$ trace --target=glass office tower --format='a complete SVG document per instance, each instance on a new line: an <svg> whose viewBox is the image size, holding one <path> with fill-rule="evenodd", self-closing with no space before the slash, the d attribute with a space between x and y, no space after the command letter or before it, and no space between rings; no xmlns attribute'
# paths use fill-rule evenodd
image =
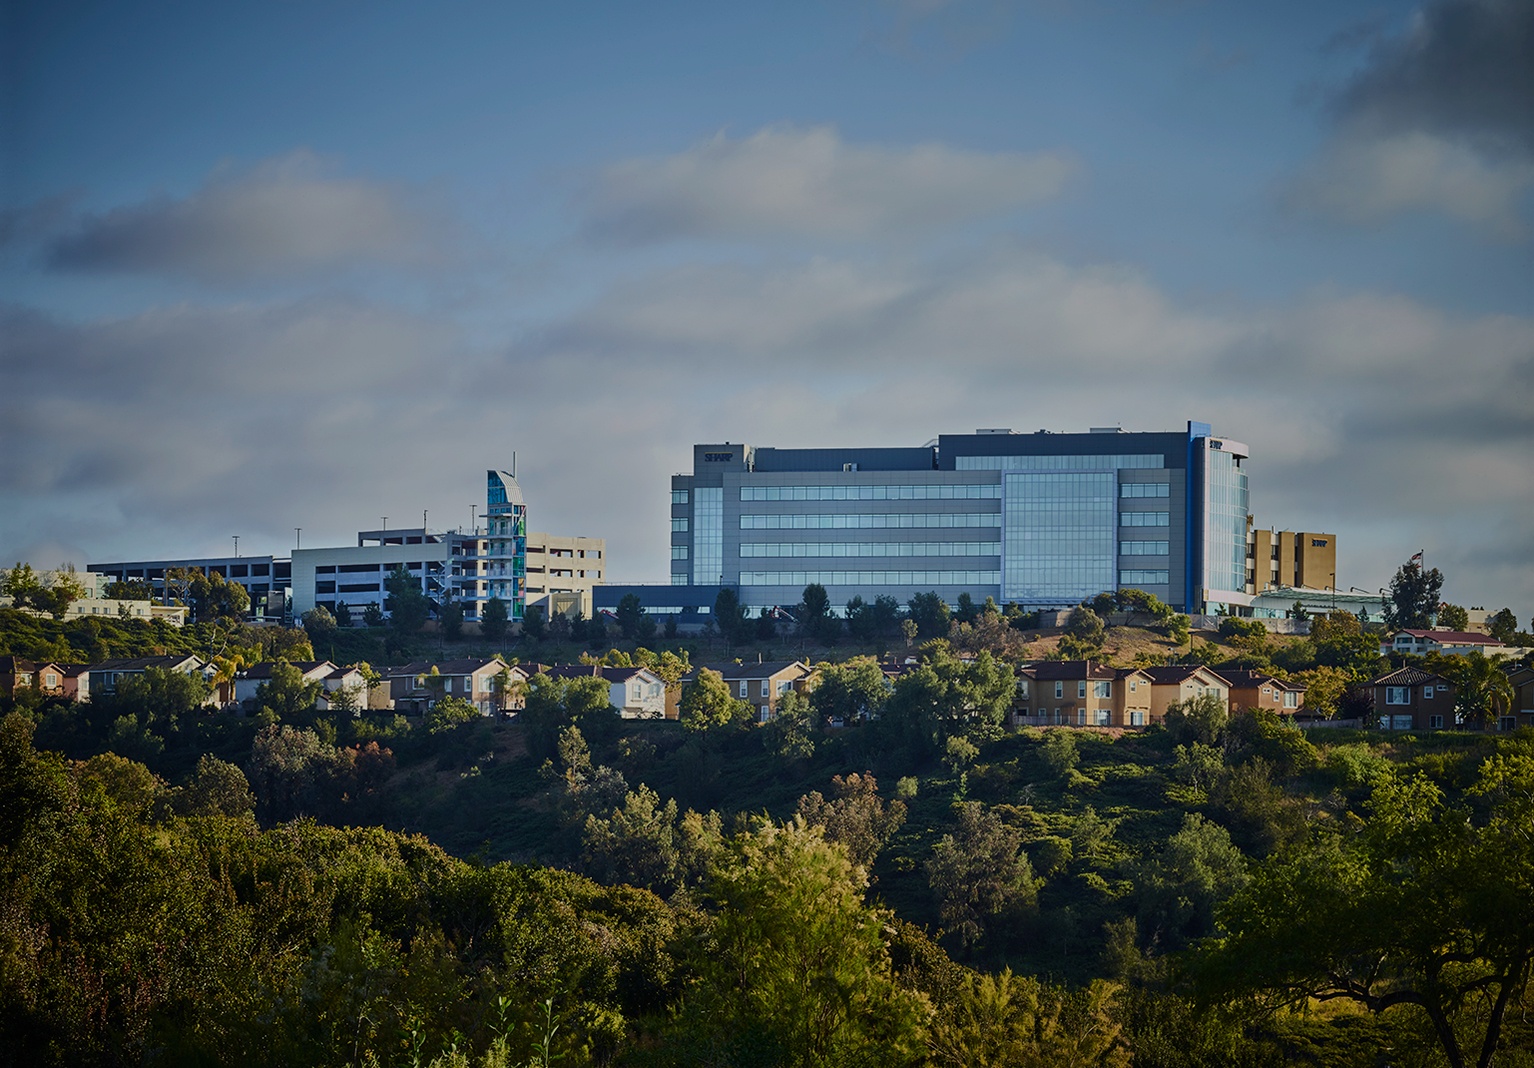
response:
<svg viewBox="0 0 1534 1068"><path fill-rule="evenodd" d="M1017 434L1004 430L945 436L922 448L781 449L732 444L695 446L693 474L674 476L671 489L672 585L734 585L748 608L797 603L807 583L822 583L838 608L852 597L893 596L902 601L930 589L952 605L960 593L1033 607L1068 607L1099 593L1125 587L1141 588L1184 611L1238 610L1250 598L1243 592L1248 501L1245 445L1213 436L1208 424L1189 423L1186 433L1126 433L1115 428L1080 434Z"/></svg>

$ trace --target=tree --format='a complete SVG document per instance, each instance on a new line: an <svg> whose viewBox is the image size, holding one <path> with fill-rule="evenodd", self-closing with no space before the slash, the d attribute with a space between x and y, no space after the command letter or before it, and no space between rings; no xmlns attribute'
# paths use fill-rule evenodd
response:
<svg viewBox="0 0 1534 1068"><path fill-rule="evenodd" d="M167 568L165 580L168 588L174 592L178 600L190 608L195 622L206 622L223 618L238 618L249 610L249 595L241 584L228 580L218 572L206 573L200 568Z"/></svg>
<svg viewBox="0 0 1534 1068"><path fill-rule="evenodd" d="M680 721L688 730L701 732L749 719L750 706L732 695L729 687L719 672L703 667L697 673L694 679L683 687L678 708Z"/></svg>
<svg viewBox="0 0 1534 1068"><path fill-rule="evenodd" d="M745 616L737 591L729 587L722 587L716 597L713 608L713 620L721 636L727 643L732 644L745 640L748 636L745 627Z"/></svg>
<svg viewBox="0 0 1534 1068"><path fill-rule="evenodd" d="M943 1000L928 1043L936 1064L956 1068L979 1066L1069 1066L1073 1068L1128 1068L1134 1057L1121 1039L1122 1025L1115 1019L1118 985L1095 979L1083 993L1073 996L1049 987L1035 978L1016 976L1006 967L1000 974L964 973L960 984Z"/></svg>
<svg viewBox="0 0 1534 1068"><path fill-rule="evenodd" d="M1442 603L1438 608L1434 625L1437 629L1458 632L1466 632L1469 627L1469 618L1468 611L1462 606L1446 603Z"/></svg>
<svg viewBox="0 0 1534 1068"><path fill-rule="evenodd" d="M828 644L835 639L841 628L841 624L831 612L828 594L820 583L811 583L804 588L799 609L799 624L801 632L813 641Z"/></svg>
<svg viewBox="0 0 1534 1068"><path fill-rule="evenodd" d="M1165 718L1165 728L1177 744L1189 744L1196 743L1213 746L1222 738L1229 719L1228 707L1216 694L1203 693L1174 703L1168 707Z"/></svg>
<svg viewBox="0 0 1534 1068"><path fill-rule="evenodd" d="M350 628L353 624L353 619L350 607L345 601L337 601L334 614L336 626L340 628Z"/></svg>
<svg viewBox="0 0 1534 1068"><path fill-rule="evenodd" d="M46 585L33 571L30 565L18 562L10 571L0 571L0 594L9 595L17 607L29 607L52 616L56 619L63 619L72 603L85 595L85 588L78 578L73 565L66 564L53 574Z"/></svg>
<svg viewBox="0 0 1534 1068"><path fill-rule="evenodd" d="M1022 831L1004 824L996 813L974 801L956 805L957 825L953 833L946 834L935 847L926 867L929 886L938 902L940 915L946 930L957 935L965 949L974 946L983 936L1008 922L1033 905L1037 890L1031 865L1021 849Z"/></svg>
<svg viewBox="0 0 1534 1068"><path fill-rule="evenodd" d="M776 619L774 609L763 605L755 622L755 632L754 636L757 641L771 641L778 636Z"/></svg>
<svg viewBox="0 0 1534 1068"><path fill-rule="evenodd" d="M949 607L935 591L915 594L908 602L909 617L916 624L916 636L922 639L945 638L950 630L951 614Z"/></svg>
<svg viewBox="0 0 1534 1068"><path fill-rule="evenodd" d="M968 591L962 591L957 599L956 607L953 619L957 622L963 624L973 624L979 612L979 606L975 604L973 597Z"/></svg>
<svg viewBox="0 0 1534 1068"><path fill-rule="evenodd" d="M255 698L258 707L271 711L279 720L290 719L300 713L313 709L323 688L323 682L306 680L301 670L284 660L279 660L272 666L270 679L257 687Z"/></svg>
<svg viewBox="0 0 1534 1068"><path fill-rule="evenodd" d="M645 610L638 595L631 593L623 596L618 603L615 615L623 640L634 640L638 638L641 627L646 615Z"/></svg>
<svg viewBox="0 0 1534 1068"><path fill-rule="evenodd" d="M845 777L838 775L831 779L832 798L828 801L818 790L802 796L797 805L798 814L807 824L823 828L826 840L845 846L852 861L866 870L870 868L882 847L903 823L906 815L906 805L900 801L886 803L879 797L877 779L870 773L851 773Z"/></svg>
<svg viewBox="0 0 1534 1068"><path fill-rule="evenodd" d="M1040 756L1056 777L1066 778L1078 765L1080 756L1074 731L1066 729L1055 729L1047 732L1040 746Z"/></svg>
<svg viewBox="0 0 1534 1068"><path fill-rule="evenodd" d="M998 738L1015 693L1015 679L1011 668L983 651L971 661L960 660L945 641L937 641L923 647L921 662L898 679L885 707L882 725L904 736L903 740L917 751L932 754L943 753L948 737L961 736L977 743Z"/></svg>
<svg viewBox="0 0 1534 1068"><path fill-rule="evenodd" d="M846 609L846 620L849 631L854 640L864 643L877 644L882 647L900 633L900 606L897 599L889 595L880 595L872 602L866 602L859 596L854 596L848 603Z"/></svg>
<svg viewBox="0 0 1534 1068"><path fill-rule="evenodd" d="M782 825L766 822L730 841L710 870L706 892L716 911L711 951L701 962L702 975L676 1020L674 1063L771 1064L794 1068L839 1064L915 1065L924 1059L921 1042L926 1011L921 997L896 981L884 940L888 914L863 905L866 876L841 847L825 840L820 830L797 819Z"/></svg>
<svg viewBox="0 0 1534 1068"><path fill-rule="evenodd" d="M420 583L402 564L394 568L385 579L386 598L384 606L389 614L389 624L398 635L410 635L419 632L426 621L430 610L430 602L421 589Z"/></svg>
<svg viewBox="0 0 1534 1068"><path fill-rule="evenodd" d="M1517 618L1510 608L1503 608L1488 617L1486 623L1489 634L1494 638L1505 643L1513 643L1517 628Z"/></svg>
<svg viewBox="0 0 1534 1068"><path fill-rule="evenodd" d="M1406 628L1420 629L1429 628L1440 603L1440 595L1444 577L1438 569L1424 570L1421 564L1414 560L1401 566L1392 579L1388 592L1382 599L1386 625L1391 631Z"/></svg>
<svg viewBox="0 0 1534 1068"><path fill-rule="evenodd" d="M806 759L814 755L816 746L813 729L815 717L808 699L799 691L790 689L779 697L772 717L762 728L762 740L770 752L785 760Z"/></svg>
<svg viewBox="0 0 1534 1068"><path fill-rule="evenodd" d="M810 695L809 701L819 727L835 721L845 725L877 719L890 693L890 687L877 661L870 657L856 657L840 663L821 665L819 680Z"/></svg>
<svg viewBox="0 0 1534 1068"><path fill-rule="evenodd" d="M509 623L509 612L506 604L502 599L491 597L484 605L481 611L480 629L483 636L491 642L499 643L505 638ZM541 633L546 617L542 606L530 606L526 611L523 623L524 633L536 640L541 640ZM531 633L534 613L536 613L538 634Z"/></svg>
<svg viewBox="0 0 1534 1068"><path fill-rule="evenodd" d="M1077 605L1069 614L1063 629L1065 634L1090 647L1100 647L1106 635L1106 628L1100 616L1091 608L1085 605Z"/></svg>
<svg viewBox="0 0 1534 1068"><path fill-rule="evenodd" d="M384 625L385 619L382 609L376 602L370 602L364 607L363 616L364 625L370 628L380 627Z"/></svg>
<svg viewBox="0 0 1534 1068"><path fill-rule="evenodd" d="M449 731L461 725L478 721L482 718L482 714L474 704L460 697L448 695L434 702L425 717L425 724L429 733L434 734Z"/></svg>
<svg viewBox="0 0 1534 1068"><path fill-rule="evenodd" d="M146 579L132 579L130 580L114 580L105 587L105 596L110 599L148 601L154 598L152 583Z"/></svg>
<svg viewBox="0 0 1534 1068"><path fill-rule="evenodd" d="M1527 831L1534 822L1534 758L1522 754L1494 756L1483 763L1466 801L1452 804L1427 777L1378 779L1364 821L1349 821L1334 831L1319 828L1289 851L1272 857L1218 913L1226 936L1206 946L1199 971L1204 988L1221 999L1250 990L1273 1004L1303 1004L1307 999L1352 1001L1379 1015L1412 1005L1425 1014L1442 1052L1453 1068L1488 1068L1496 1053L1506 1013L1523 998L1534 961L1534 843ZM1295 908L1295 902L1326 902L1325 908Z"/></svg>
<svg viewBox="0 0 1534 1068"><path fill-rule="evenodd" d="M439 622L444 636L449 640L457 640L461 637L464 614L461 604L455 601L449 601L442 606L439 613Z"/></svg>
<svg viewBox="0 0 1534 1068"><path fill-rule="evenodd" d="M1456 711L1459 722L1471 727L1485 727L1493 723L1511 707L1517 695L1510 679L1501 666L1501 658L1487 658L1478 650L1466 655L1445 658L1442 670L1456 686Z"/></svg>
<svg viewBox="0 0 1534 1068"><path fill-rule="evenodd" d="M1155 941L1175 947L1213 933L1216 905L1247 884L1247 860L1232 841L1228 830L1196 813L1185 814L1180 830L1158 848L1148 854L1136 873L1136 884L1139 889L1139 929Z"/></svg>
<svg viewBox="0 0 1534 1068"><path fill-rule="evenodd" d="M203 754L199 760L192 780L185 786L177 800L177 809L185 815L200 816L243 816L253 812L255 804L246 776L238 767L219 759L211 754Z"/></svg>
<svg viewBox="0 0 1534 1068"><path fill-rule="evenodd" d="M337 618L322 605L303 613L301 620L304 629L314 644L329 641L337 628Z"/></svg>

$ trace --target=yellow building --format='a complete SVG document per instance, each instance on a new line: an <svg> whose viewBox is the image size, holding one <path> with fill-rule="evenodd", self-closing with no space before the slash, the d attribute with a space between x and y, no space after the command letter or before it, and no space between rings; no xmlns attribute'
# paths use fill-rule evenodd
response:
<svg viewBox="0 0 1534 1068"><path fill-rule="evenodd" d="M1248 531L1246 584L1245 593L1255 595L1270 587L1287 587L1317 589L1333 589L1336 584L1336 538L1335 534L1266 530L1257 529Z"/></svg>

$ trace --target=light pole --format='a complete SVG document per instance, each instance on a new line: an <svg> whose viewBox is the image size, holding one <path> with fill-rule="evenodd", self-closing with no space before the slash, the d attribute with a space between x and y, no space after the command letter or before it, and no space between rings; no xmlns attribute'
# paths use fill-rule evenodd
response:
<svg viewBox="0 0 1534 1068"><path fill-rule="evenodd" d="M239 542L240 536L234 534L233 538L234 548L234 555L237 559L239 556Z"/></svg>
<svg viewBox="0 0 1534 1068"><path fill-rule="evenodd" d="M301 535L302 527L295 527L296 543L295 548L301 548Z"/></svg>
<svg viewBox="0 0 1534 1068"><path fill-rule="evenodd" d="M1335 572L1331 572L1331 591L1333 595L1332 600L1332 611L1335 613L1337 609L1337 603L1336 598L1337 594L1336 583L1336 577Z"/></svg>

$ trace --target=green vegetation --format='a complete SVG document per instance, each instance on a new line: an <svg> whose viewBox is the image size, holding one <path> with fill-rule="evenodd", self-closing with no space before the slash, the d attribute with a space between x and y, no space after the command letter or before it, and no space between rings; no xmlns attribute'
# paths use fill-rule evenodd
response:
<svg viewBox="0 0 1534 1068"><path fill-rule="evenodd" d="M249 718L205 709L201 678L153 671L84 706L17 695L0 729L0 1047L22 1063L153 1063L753 1065L1372 1065L1521 1064L1534 1058L1527 979L1534 962L1533 739L1527 732L1391 734L1333 729L1303 732L1270 711L1233 716L1203 696L1178 705L1165 728L1141 732L1003 728L1021 643L1044 650L1060 635L1023 630L1003 608L969 603L951 615L948 641L927 642L892 683L870 657L840 656L809 695L781 694L778 719L761 726L718 676L704 671L682 692L684 722L617 720L603 679L534 677L516 719L489 718L447 693L423 719L353 708L315 709L315 686L279 662ZM177 628L0 612L0 650L38 659L212 651L227 663L310 658L306 633L212 622ZM1328 618L1305 640L1233 626L1198 643L1199 656L1304 673L1320 690L1380 664L1356 618ZM1172 656L1163 637L1099 618L1105 653ZM605 650L601 663L646 665L673 682L688 668L686 648ZM1434 666L1473 683L1486 669L1467 658ZM1477 698L1492 717L1505 697L1489 674Z"/></svg>

